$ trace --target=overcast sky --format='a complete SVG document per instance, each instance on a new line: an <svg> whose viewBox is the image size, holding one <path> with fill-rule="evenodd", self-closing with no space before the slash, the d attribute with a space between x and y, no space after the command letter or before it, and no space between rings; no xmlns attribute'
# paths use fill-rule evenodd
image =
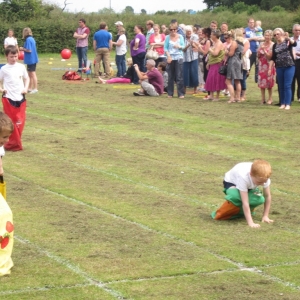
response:
<svg viewBox="0 0 300 300"><path fill-rule="evenodd" d="M100 1L94 0L66 0L66 2L70 4L67 5L67 10L71 12L77 12L81 11L90 12L96 12L100 9L107 8L111 7L115 12L121 12L127 6L131 6L134 10L135 13L140 13L141 9L145 9L149 13L154 13L159 10L174 11L179 11L191 9L196 10L196 11L205 9L206 5L200 0L183 0L185 1L163 0L140 1L136 0L104 0ZM49 0L45 2L51 2L55 3L63 8L65 0Z"/></svg>

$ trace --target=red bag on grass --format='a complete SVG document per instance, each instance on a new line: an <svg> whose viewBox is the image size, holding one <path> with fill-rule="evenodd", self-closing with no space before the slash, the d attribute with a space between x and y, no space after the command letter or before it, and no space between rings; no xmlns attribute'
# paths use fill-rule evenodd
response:
<svg viewBox="0 0 300 300"><path fill-rule="evenodd" d="M3 146L7 150L16 151L21 150L23 149L22 144L21 138L23 130L25 125L26 113L26 101L25 99L21 102L19 107L13 106L10 102L8 98L4 97L2 97L3 109L4 113L8 115L11 119L13 123L14 127L14 129L10 137L8 142Z"/></svg>
<svg viewBox="0 0 300 300"><path fill-rule="evenodd" d="M73 71L67 71L67 73L66 71L64 75L63 73L62 79L65 80L80 80L81 78L81 77L77 72Z"/></svg>

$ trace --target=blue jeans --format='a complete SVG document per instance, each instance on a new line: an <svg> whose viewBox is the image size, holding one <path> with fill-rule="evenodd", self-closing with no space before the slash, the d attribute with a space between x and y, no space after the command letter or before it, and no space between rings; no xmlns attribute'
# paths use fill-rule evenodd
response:
<svg viewBox="0 0 300 300"><path fill-rule="evenodd" d="M280 97L280 104L283 105L290 105L291 103L292 94L292 90L291 88L293 79L295 72L295 66L292 66L288 67L284 67L276 68L277 77L279 89Z"/></svg>
<svg viewBox="0 0 300 300"><path fill-rule="evenodd" d="M88 48L87 46L85 47L76 47L76 51L78 58L78 67L81 72L81 69L87 65L87 52ZM82 60L84 64L83 66L82 64Z"/></svg>
<svg viewBox="0 0 300 300"><path fill-rule="evenodd" d="M247 77L247 73L248 71L243 69L243 78L244 79L240 80L241 84L241 87L242 91L245 91L247 87L246 84Z"/></svg>
<svg viewBox="0 0 300 300"><path fill-rule="evenodd" d="M117 77L124 76L124 75L126 72L126 63L125 58L126 54L122 54L124 55L116 55L117 74Z"/></svg>
<svg viewBox="0 0 300 300"><path fill-rule="evenodd" d="M168 96L173 96L174 92L174 83L176 80L178 97L186 95L185 94L184 90L183 71L183 60L182 58L178 60L172 60L170 64L169 62L167 65L168 81L168 86L167 88L168 92Z"/></svg>

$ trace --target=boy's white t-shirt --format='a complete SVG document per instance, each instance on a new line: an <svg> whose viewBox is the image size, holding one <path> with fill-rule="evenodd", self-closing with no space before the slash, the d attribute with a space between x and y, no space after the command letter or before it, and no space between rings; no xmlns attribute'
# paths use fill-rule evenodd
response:
<svg viewBox="0 0 300 300"><path fill-rule="evenodd" d="M12 46L17 46L18 44L17 39L14 37L7 37L6 39L5 37L4 44L5 46L14 45Z"/></svg>
<svg viewBox="0 0 300 300"><path fill-rule="evenodd" d="M250 174L251 168L253 163L251 162L244 162L236 165L230 170L226 173L225 174L224 181L229 182L234 184L238 190L246 192L248 192L248 189L255 189L257 186L252 181ZM267 188L270 185L271 181L269 178L266 183L263 184L263 188Z"/></svg>
<svg viewBox="0 0 300 300"><path fill-rule="evenodd" d="M4 146L1 146L0 149L0 156L4 156L5 154Z"/></svg>
<svg viewBox="0 0 300 300"><path fill-rule="evenodd" d="M116 55L123 55L127 52L127 48L126 43L127 39L125 34L121 34L118 40L118 41L121 40L124 42L119 46L116 46Z"/></svg>
<svg viewBox="0 0 300 300"><path fill-rule="evenodd" d="M24 65L17 62L14 64L7 64L3 66L0 70L0 79L3 83L3 87L7 92L5 96L10 99L16 101L20 101L23 99L23 95L21 93L24 89L24 83L23 79L24 79L28 78L28 74Z"/></svg>

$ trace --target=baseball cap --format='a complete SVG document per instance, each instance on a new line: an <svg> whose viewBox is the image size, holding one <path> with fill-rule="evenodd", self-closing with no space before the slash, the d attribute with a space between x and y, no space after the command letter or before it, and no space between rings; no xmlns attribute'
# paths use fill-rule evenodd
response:
<svg viewBox="0 0 300 300"><path fill-rule="evenodd" d="M120 21L117 21L117 22L113 24L118 25L124 26L122 25L124 24Z"/></svg>

